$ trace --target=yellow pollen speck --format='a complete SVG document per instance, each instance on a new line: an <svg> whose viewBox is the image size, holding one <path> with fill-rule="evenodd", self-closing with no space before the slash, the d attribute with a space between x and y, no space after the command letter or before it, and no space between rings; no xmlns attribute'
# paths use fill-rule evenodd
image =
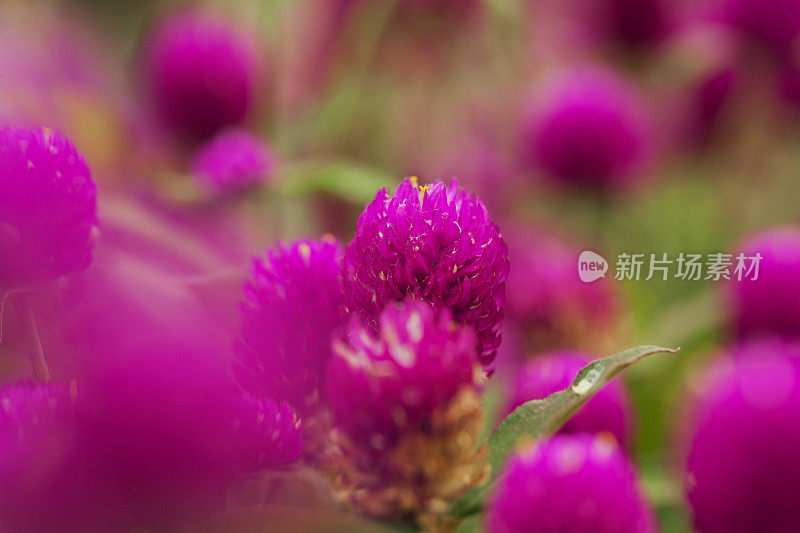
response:
<svg viewBox="0 0 800 533"><path fill-rule="evenodd" d="M413 185L417 186L418 182L418 180L417 176L410 176L409 179L412 183Z"/></svg>

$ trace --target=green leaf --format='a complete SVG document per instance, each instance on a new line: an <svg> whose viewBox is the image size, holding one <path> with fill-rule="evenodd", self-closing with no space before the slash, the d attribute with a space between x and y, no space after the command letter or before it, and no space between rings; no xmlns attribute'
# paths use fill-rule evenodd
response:
<svg viewBox="0 0 800 533"><path fill-rule="evenodd" d="M323 193L331 195L358 205L366 204L374 198L377 191L384 187L390 186L398 181L387 173L377 169L366 167L343 161L332 162L312 162L296 164L283 169L278 189L282 194L292 196L303 196L314 193Z"/></svg>
<svg viewBox="0 0 800 533"><path fill-rule="evenodd" d="M593 361L579 372L569 388L555 393L543 399L530 401L517 408L503 420L488 439L490 465L495 479L507 459L518 447L526 442L554 434L575 412L610 380L625 368L649 355L657 353L676 353L678 349L671 349L650 345L644 345ZM493 481L484 486L473 490L464 498L455 504L451 512L457 516L467 516L481 511L486 495L490 492Z"/></svg>

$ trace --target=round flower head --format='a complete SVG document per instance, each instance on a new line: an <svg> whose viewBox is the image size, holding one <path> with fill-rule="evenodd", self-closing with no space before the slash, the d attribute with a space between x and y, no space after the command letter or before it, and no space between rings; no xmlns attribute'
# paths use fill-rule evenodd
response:
<svg viewBox="0 0 800 533"><path fill-rule="evenodd" d="M756 531L783 532L795 531L800 520L798 481L800 477L800 459L797 454L800 443L800 427L797 422L797 414L800 409L800 354L795 347L773 345L769 349L764 345L739 350L738 357L720 359L713 364L697 387L689 421L687 467L687 495L694 513L694 524L700 533L740 533Z"/></svg>
<svg viewBox="0 0 800 533"><path fill-rule="evenodd" d="M506 319L525 333L527 350L537 352L574 346L597 348L613 336L617 321L618 303L609 278L605 278L589 283L582 282L576 272L580 249L540 231L531 229L517 229L506 233L510 246L510 253L513 264L508 280Z"/></svg>
<svg viewBox="0 0 800 533"><path fill-rule="evenodd" d="M260 184L271 178L276 166L276 158L269 146L257 137L243 130L229 130L219 134L199 150L195 157L193 171L204 186L219 192L236 191Z"/></svg>
<svg viewBox="0 0 800 533"><path fill-rule="evenodd" d="M234 420L234 426L237 443L245 450L242 454L245 470L261 470L290 463L298 459L303 453L302 424L286 403L277 404L273 400L256 398L246 393L240 396L240 407Z"/></svg>
<svg viewBox="0 0 800 533"><path fill-rule="evenodd" d="M425 302L409 300L403 304L389 304L380 317L380 332L378 336L354 319L346 337L334 342L334 355L328 366L328 390L335 421L334 437L342 453L335 462L339 475L335 482L335 495L340 499L352 503L370 515L385 517L415 516L421 526L436 517L469 488L481 482L486 473L485 453L475 451L482 423L482 412L478 390L482 379L472 329L454 324L449 310L433 308Z"/></svg>
<svg viewBox="0 0 800 533"><path fill-rule="evenodd" d="M738 254L744 254L745 266L749 268L752 262L749 258L755 258L760 253L757 279L753 280L755 269L739 282L734 275L727 285L727 296L731 304L731 325L735 336L742 338L777 335L785 338L800 339L800 228L792 227L771 229L748 238L733 256L733 263L736 267Z"/></svg>
<svg viewBox="0 0 800 533"><path fill-rule="evenodd" d="M553 80L536 98L525 117L522 130L523 157L531 165L540 167L551 179L564 185L597 190L615 190L623 188L640 176L649 156L652 143L649 119L639 95L625 80L611 73L597 69L583 69L574 71Z"/></svg>
<svg viewBox="0 0 800 533"><path fill-rule="evenodd" d="M91 261L93 242L92 235L97 225L96 190L86 163L69 140L56 130L4 128L0 130L0 288L14 288L46 282L67 274L85 269Z"/></svg>
<svg viewBox="0 0 800 533"><path fill-rule="evenodd" d="M154 102L162 119L176 134L193 139L209 137L224 127L241 122L253 108L258 78L257 66L258 60L255 40L248 33L230 25L221 17L198 10L181 10L160 21L150 36L147 45L147 72Z"/></svg>
<svg viewBox="0 0 800 533"><path fill-rule="evenodd" d="M333 237L324 237L319 240L304 240L288 245L280 245L274 250L267 250L265 257L254 259L252 278L245 284L242 311L241 341L237 346L236 375L243 387L255 395L287 402L304 416L313 412L324 392L322 388L326 363L330 357L331 334L346 322L340 281L341 247Z"/></svg>
<svg viewBox="0 0 800 533"><path fill-rule="evenodd" d="M582 353L565 351L545 354L528 361L517 371L509 404L509 411L531 400L544 398L555 392L568 388L581 369L590 363L590 358ZM631 407L627 392L622 382L615 380L606 385L579 410L560 430L563 434L610 432L620 444L625 445L631 443Z"/></svg>
<svg viewBox="0 0 800 533"><path fill-rule="evenodd" d="M486 516L487 533L581 533L589 531L597 533L654 533L656 529L654 514L639 489L635 469L623 451L613 439L583 434L572 436L558 436L536 444L509 460L488 505Z"/></svg>
<svg viewBox="0 0 800 533"><path fill-rule="evenodd" d="M390 302L404 300L408 295L451 310L456 321L473 327L476 331L481 365L488 366L493 360L500 342L506 279L509 268L507 245L480 198L459 189L455 178L449 186L437 181L430 186L418 187L416 178L408 178L400 184L393 195L382 189L360 216L355 236L345 251L344 276L346 304L349 310L362 318L376 330L379 312Z"/></svg>

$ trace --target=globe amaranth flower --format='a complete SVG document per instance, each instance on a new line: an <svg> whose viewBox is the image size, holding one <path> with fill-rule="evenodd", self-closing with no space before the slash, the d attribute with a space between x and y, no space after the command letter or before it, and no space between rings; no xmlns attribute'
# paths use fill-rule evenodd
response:
<svg viewBox="0 0 800 533"><path fill-rule="evenodd" d="M218 192L233 192L257 185L270 179L275 171L276 158L270 147L257 137L243 130L227 130L219 134L198 150L193 166L193 173L205 187Z"/></svg>
<svg viewBox="0 0 800 533"><path fill-rule="evenodd" d="M506 279L509 271L508 250L498 227L479 198L459 189L455 178L449 186L437 181L429 186L419 187L416 178L408 178L399 185L392 196L383 188L361 214L355 235L345 251L344 274L345 298L348 309L377 330L379 313L391 301L401 301L410 296L450 309L457 322L471 326L476 331L481 365L488 366L493 361L500 342Z"/></svg>
<svg viewBox="0 0 800 533"><path fill-rule="evenodd" d="M176 12L159 21L146 43L146 71L150 90L156 109L164 123L180 136L193 140L210 137L224 127L239 123L253 110L260 75L258 70L259 58L255 38L247 32L231 25L219 15L197 9L185 9Z"/></svg>
<svg viewBox="0 0 800 533"><path fill-rule="evenodd" d="M515 377L509 403L509 411L530 400L545 398L555 392L568 388L581 369L590 363L591 358L579 352L564 351L544 354L522 364ZM632 435L631 406L627 391L621 381L613 380L605 386L583 406L579 410L562 428L560 432L565 434L610 432L622 446L630 444Z"/></svg>
<svg viewBox="0 0 800 533"><path fill-rule="evenodd" d="M426 527L436 523L451 504L468 489L483 481L487 473L485 451L475 451L482 423L479 391L482 374L478 361L474 334L468 327L455 325L448 309L436 309L424 302L411 299L404 303L388 305L381 315L378 336L354 318L346 336L334 342L334 355L328 366L328 388L335 424L334 438L342 453L334 462L338 475L334 483L334 494L338 499L352 503L368 514L383 518L415 516L420 525Z"/></svg>
<svg viewBox="0 0 800 533"><path fill-rule="evenodd" d="M619 310L618 299L608 278L599 279L591 283L583 283L575 271L581 249L559 239L540 229L516 227L504 233L509 243L511 259L514 265L508 277L507 288L506 321L524 333L524 349L529 352L535 352L572 347L578 347L596 350L610 343L616 332Z"/></svg>
<svg viewBox="0 0 800 533"><path fill-rule="evenodd" d="M237 346L236 374L243 387L254 395L288 402L303 417L314 412L324 397L324 380L325 366L330 357L331 334L346 323L340 276L342 251L340 244L333 237L327 236L317 240L302 240L289 245L280 244L276 249L267 251L264 257L254 259L252 277L244 287L244 300L242 307L241 339Z"/></svg>
<svg viewBox="0 0 800 533"><path fill-rule="evenodd" d="M741 533L755 531L796 531L800 513L797 503L798 495L797 481L800 477L800 460L796 452L800 444L800 427L797 423L797 413L800 408L800 353L795 345L763 344L736 348L737 356L717 359L695 385L685 435L687 496L693 510L695 528L701 533Z"/></svg>
<svg viewBox="0 0 800 533"><path fill-rule="evenodd" d="M488 505L486 516L486 529L488 533L547 533L557 531L563 533L580 533L590 531L598 533L654 533L656 529L654 513L644 498L638 484L634 466L612 437L583 435L559 436L534 444L508 461Z"/></svg>
<svg viewBox="0 0 800 533"><path fill-rule="evenodd" d="M42 283L87 268L92 258L93 234L97 227L96 189L88 167L71 142L58 131L44 128L40 129L9 128L0 128L0 288L10 289Z"/></svg>
<svg viewBox="0 0 800 533"><path fill-rule="evenodd" d="M734 278L726 283L726 294L731 312L730 323L734 335L740 339L775 335L790 339L800 339L800 227L780 227L770 229L747 238L733 255L734 265L737 256L741 253L748 257L762 256L758 265L758 276L756 280L751 279L755 272L739 281Z"/></svg>
<svg viewBox="0 0 800 533"><path fill-rule="evenodd" d="M286 403L277 403L267 398L257 398L245 393L240 396L240 405L234 418L234 429L238 444L243 447L242 457L246 470L254 471L287 464L299 459L303 451L302 424L300 420Z"/></svg>
<svg viewBox="0 0 800 533"><path fill-rule="evenodd" d="M554 77L537 93L532 96L523 119L521 138L522 158L533 168L540 168L553 182L566 186L592 190L611 191L624 189L639 181L652 151L651 119L639 94L626 80L613 73L598 68L590 67L576 69Z"/></svg>

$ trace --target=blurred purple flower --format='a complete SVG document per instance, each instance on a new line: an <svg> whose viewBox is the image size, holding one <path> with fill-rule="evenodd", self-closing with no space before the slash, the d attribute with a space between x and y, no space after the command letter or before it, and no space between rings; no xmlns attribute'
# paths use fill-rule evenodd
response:
<svg viewBox="0 0 800 533"><path fill-rule="evenodd" d="M526 340L524 351L533 352L577 346L596 350L607 338L612 336L617 322L619 303L609 279L599 279L592 283L583 283L576 271L580 249L568 244L540 229L516 227L504 233L510 245L511 260L514 266L508 277L506 315L508 322L514 324L525 334Z"/></svg>
<svg viewBox="0 0 800 533"><path fill-rule="evenodd" d="M239 123L253 110L260 75L258 51L255 38L244 29L232 26L221 16L196 9L179 10L159 21L146 42L146 72L155 105L162 119L176 134L195 140L210 137L224 127Z"/></svg>
<svg viewBox="0 0 800 533"><path fill-rule="evenodd" d="M280 245L274 250L268 250L263 258L254 258L252 279L245 284L242 311L241 341L237 344L235 373L243 387L254 395L287 402L304 417L314 412L325 395L323 390L325 365L330 357L331 334L346 323L340 276L342 250L339 243L332 237L327 236L317 240L302 240L289 245Z"/></svg>
<svg viewBox="0 0 800 533"><path fill-rule="evenodd" d="M276 158L270 147L257 137L244 130L227 130L217 135L209 142L200 148L196 154L193 166L193 172L204 186L218 192L234 192L260 184L272 178L276 165Z"/></svg>
<svg viewBox="0 0 800 533"><path fill-rule="evenodd" d="M579 352L564 351L545 354L524 363L516 375L508 406L509 412L527 401L544 398L555 392L568 388L580 370L591 362L591 358ZM632 409L629 397L623 383L618 380L613 380L605 386L570 418L559 432L565 434L610 432L622 446L632 444Z"/></svg>
<svg viewBox="0 0 800 533"><path fill-rule="evenodd" d="M557 531L561 533L652 533L656 531L655 516L639 488L634 466L614 440L601 436L578 435L574 436L557 436L534 445L509 460L490 501L486 515L486 528L489 533L543 533Z"/></svg>
<svg viewBox="0 0 800 533"><path fill-rule="evenodd" d="M737 357L720 359L713 363L697 384L690 413L687 437L687 494L694 513L694 525L700 533L740 533L756 531L787 532L796 530L800 517L797 482L800 477L800 461L796 452L800 444L800 427L797 422L797 413L800 408L800 353L795 346L773 344L768 348L764 344L736 349Z"/></svg>
<svg viewBox="0 0 800 533"><path fill-rule="evenodd" d="M554 79L532 98L522 126L523 157L528 164L539 167L551 178L560 184L595 190L618 190L630 185L640 177L650 158L654 143L651 128L651 118L641 97L627 81L614 73L596 68L576 69Z"/></svg>
<svg viewBox="0 0 800 533"><path fill-rule="evenodd" d="M741 281L733 280L726 283L727 295L731 314L730 320L734 335L739 338L778 335L788 339L800 339L800 228L791 226L773 228L749 237L737 249L733 260L740 252L750 257L760 253L762 257L759 266L757 280L747 279Z"/></svg>
<svg viewBox="0 0 800 533"><path fill-rule="evenodd" d="M126 526L174 531L177 524L202 518L224 509L228 483L247 472L261 454L254 456L253 446L263 437L262 443L276 450L267 434L259 436L261 430L284 428L281 420L258 420L258 410L241 402L231 370L230 336L217 325L192 289L176 278L132 253L100 247L96 263L86 272L70 278L65 294L67 349L71 349L75 375L81 385L83 409L79 411L80 445L89 459L91 471L96 472L96 485L122 508ZM295 434L286 432L286 455L272 459L290 460Z"/></svg>
<svg viewBox="0 0 800 533"><path fill-rule="evenodd" d="M718 16L721 20L763 46L780 59L788 58L797 44L797 39L800 34L800 1L796 0L722 0L717 4Z"/></svg>
<svg viewBox="0 0 800 533"><path fill-rule="evenodd" d="M290 463L298 459L303 453L302 424L286 403L278 404L268 399L259 399L245 393L240 396L241 405L234 422L234 435L238 445L244 449L242 456L246 471L259 470Z"/></svg>
<svg viewBox="0 0 800 533"><path fill-rule="evenodd" d="M378 338L356 320L349 327L347 338L334 343L335 355L328 366L328 381L330 400L337 426L357 441L369 443L378 453L395 444L406 430L425 426L434 412L444 408L464 385L472 385L476 360L475 337L469 328L454 327L451 313L445 309L438 312L425 302L410 300L405 305L389 304L380 316Z"/></svg>
<svg viewBox="0 0 800 533"><path fill-rule="evenodd" d="M9 384L0 388L0 521L3 531L18 533L37 533L43 531L58 533L73 533L79 531L118 531L119 516L115 514L116 509L107 501L85 467L84 457L77 440L77 390L74 382L33 385L29 383Z"/></svg>
<svg viewBox="0 0 800 533"><path fill-rule="evenodd" d="M93 234L97 226L96 190L88 167L71 142L56 130L4 128L0 130L0 288L13 288L45 282L87 268L92 258Z"/></svg>
<svg viewBox="0 0 800 533"><path fill-rule="evenodd" d="M482 411L479 393L481 377L474 334L469 328L455 325L448 309L437 309L424 302L409 299L405 304L389 304L380 316L379 336L353 318L347 336L334 343L334 355L328 366L328 389L336 427L334 437L342 453L333 461L338 473L334 486L336 497L355 505L368 514L381 517L415 516L420 526L435 520L466 490L483 481L487 471L484 451L475 452L482 421Z"/></svg>
<svg viewBox="0 0 800 533"><path fill-rule="evenodd" d="M349 311L361 317L374 331L378 331L378 316L388 302L403 301L408 295L451 310L456 321L473 327L477 334L480 362L485 368L491 364L500 343L506 280L509 268L507 248L498 227L479 198L459 189L455 178L448 186L439 181L419 188L414 177L400 183L393 196L383 188L359 217L355 236L345 251L344 275L345 299Z"/></svg>

